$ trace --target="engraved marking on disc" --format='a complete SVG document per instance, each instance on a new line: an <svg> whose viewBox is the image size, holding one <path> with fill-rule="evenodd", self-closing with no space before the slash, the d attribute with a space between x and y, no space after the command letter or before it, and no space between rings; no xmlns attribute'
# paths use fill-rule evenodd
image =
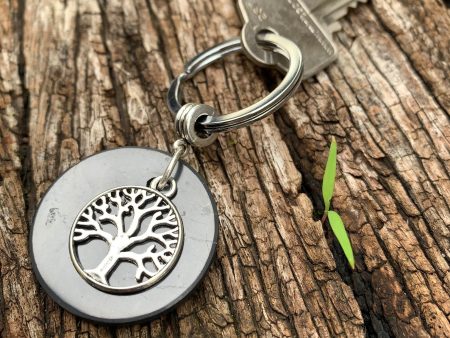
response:
<svg viewBox="0 0 450 338"><path fill-rule="evenodd" d="M134 186L114 188L101 194L88 203L79 214L73 224L70 236L70 250L72 261L80 275L97 288L112 293L127 293L139 291L149 287L164 278L176 262L181 252L183 241L183 225L178 212L169 199L160 192L151 188Z"/></svg>

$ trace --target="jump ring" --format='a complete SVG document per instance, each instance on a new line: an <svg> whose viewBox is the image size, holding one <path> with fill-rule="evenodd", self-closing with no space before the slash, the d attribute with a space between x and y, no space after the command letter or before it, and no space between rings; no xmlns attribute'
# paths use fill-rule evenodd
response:
<svg viewBox="0 0 450 338"><path fill-rule="evenodd" d="M158 188L158 186L162 178L162 176L158 176L153 178L149 181L148 186L152 189L157 190L164 194L166 197L171 198L176 194L177 188L176 182L174 178L170 176L164 188L162 189ZM168 189L167 185L169 185Z"/></svg>
<svg viewBox="0 0 450 338"><path fill-rule="evenodd" d="M188 149L188 145L185 139L179 139L174 142L173 147L173 154L171 159L166 169L163 174L159 178L156 187L159 190L163 190L166 186L170 179L173 171L180 158L184 156Z"/></svg>
<svg viewBox="0 0 450 338"><path fill-rule="evenodd" d="M216 113L213 108L204 104L195 104L189 103L180 108L176 116L175 121L176 128L178 135L191 144L201 148L214 142L217 138L217 134L206 134L199 132L196 128L200 119L212 116Z"/></svg>

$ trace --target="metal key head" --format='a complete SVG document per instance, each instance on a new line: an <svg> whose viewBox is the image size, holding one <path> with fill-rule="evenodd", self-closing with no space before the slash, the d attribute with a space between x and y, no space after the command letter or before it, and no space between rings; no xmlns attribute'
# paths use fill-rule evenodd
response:
<svg viewBox="0 0 450 338"><path fill-rule="evenodd" d="M301 0L238 0L238 7L244 23L241 37L244 48L249 57L259 64L277 66L283 69L287 68L286 60L275 56L273 52L264 49L257 41L257 36L260 31L269 30L277 33L289 39L298 45L302 51L304 63L304 78L312 76L335 60L337 53L337 49L332 40L331 34L328 33L325 27L319 24Z"/></svg>
<svg viewBox="0 0 450 338"><path fill-rule="evenodd" d="M338 20L347 14L349 8L354 8L359 4L368 0L280 0L276 1L270 0L238 0L238 7L244 23L241 37L244 48L249 56L256 62L263 65L274 65L285 68L284 60L277 59L272 52L265 50L257 42L257 33L262 30L271 30L289 39L298 45L302 51L304 62L304 79L314 75L334 61L337 56L337 50L332 39L332 34L342 28Z"/></svg>

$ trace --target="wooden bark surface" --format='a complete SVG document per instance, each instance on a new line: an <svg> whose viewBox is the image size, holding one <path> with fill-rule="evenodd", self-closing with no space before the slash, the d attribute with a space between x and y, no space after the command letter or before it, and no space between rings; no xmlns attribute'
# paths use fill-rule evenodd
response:
<svg viewBox="0 0 450 338"><path fill-rule="evenodd" d="M206 48L239 34L241 23L233 0L167 0L99 1L10 0L0 1L0 330L3 337L121 337L310 336L333 337L392 336L407 337L450 336L450 178L450 12L441 1L374 0L355 9L342 21L343 30L335 36L340 52L338 61L316 76L304 82L296 95L275 115L249 127L222 135L214 145L190 153L186 160L205 177L219 206L220 238L216 260L197 291L173 311L159 319L141 325L109 327L86 322L62 310L40 289L32 272L28 251L28 229L38 201L59 174L85 157L104 149L128 145L147 146L167 151L175 137L173 119L164 102L169 81L182 70L184 62ZM259 69L243 56L235 56L204 71L184 90L188 101L212 104L225 114L260 99L280 78L275 72ZM349 232L356 256L356 269L351 272L328 226L323 227L317 219L323 207L320 186L331 136L338 140L338 172L333 207L342 215Z"/></svg>

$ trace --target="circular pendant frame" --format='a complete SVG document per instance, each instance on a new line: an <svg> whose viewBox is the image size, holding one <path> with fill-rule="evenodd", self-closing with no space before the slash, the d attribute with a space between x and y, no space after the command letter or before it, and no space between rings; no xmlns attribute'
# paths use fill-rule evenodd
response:
<svg viewBox="0 0 450 338"><path fill-rule="evenodd" d="M155 284L144 290L125 294L115 294L106 292L94 287L79 274L72 262L69 247L70 233L74 220L86 204L100 193L120 186L144 186L149 178L159 176L164 170L171 158L169 154L153 149L135 147L125 147L99 153L87 158L68 170L55 181L41 200L34 218L30 234L30 252L34 271L41 285L58 304L78 316L98 322L113 324L140 322L156 317L171 309L193 291L206 273L214 257L218 234L218 217L215 203L205 182L190 166L180 161L174 173L178 189L176 194L171 200L182 220L184 229L184 238L182 250L178 259L167 275Z"/></svg>
<svg viewBox="0 0 450 338"><path fill-rule="evenodd" d="M157 283L165 277L170 271L176 263L182 250L184 239L183 222L176 208L170 200L162 193L149 187L137 186L125 186L111 189L100 194L90 201L80 212L77 216L72 226L69 241L69 248L72 261L79 274L93 286L103 291L120 294L131 293L143 290ZM78 230L81 234L79 242L84 242L92 238L101 234L110 242L110 248L116 243L123 248L120 252L124 257L120 258L120 254L111 255L113 263L110 270L114 270L115 266L122 259L129 259L133 264L133 256L143 256L142 261L134 261L134 263L141 263L142 272L146 271L150 272L145 267L145 260L151 261L151 252L145 256L145 252L138 255L130 250L125 251L126 248L131 245L131 240L140 239L132 233L128 238L127 233L130 229L123 229L123 235L114 237L100 229L93 232L91 236L87 236L87 231L91 230L84 227L80 228L80 220L89 216L85 211L90 210L94 215L97 203L102 198L106 201L106 196L126 191L147 192L148 196L153 196L167 207L168 213L172 213L175 226L177 241L169 261L165 263L155 275L150 277L145 281L132 286L111 286L107 281L103 281L97 277L98 273L89 272L83 267L78 254L76 236ZM136 232L138 232L143 220L140 220L137 224ZM111 261L106 256L103 261L107 264ZM89 220L96 222L93 216ZM109 270L104 275L109 275ZM147 242L151 240L151 235L149 238ZM137 211L133 209L133 214ZM116 227L121 227L119 223ZM158 236L158 232L153 235ZM157 208L154 212L158 212ZM96 225L100 228L100 224ZM124 228L126 224L122 224ZM163 237L160 241L164 241ZM127 258L125 254L129 254Z"/></svg>

